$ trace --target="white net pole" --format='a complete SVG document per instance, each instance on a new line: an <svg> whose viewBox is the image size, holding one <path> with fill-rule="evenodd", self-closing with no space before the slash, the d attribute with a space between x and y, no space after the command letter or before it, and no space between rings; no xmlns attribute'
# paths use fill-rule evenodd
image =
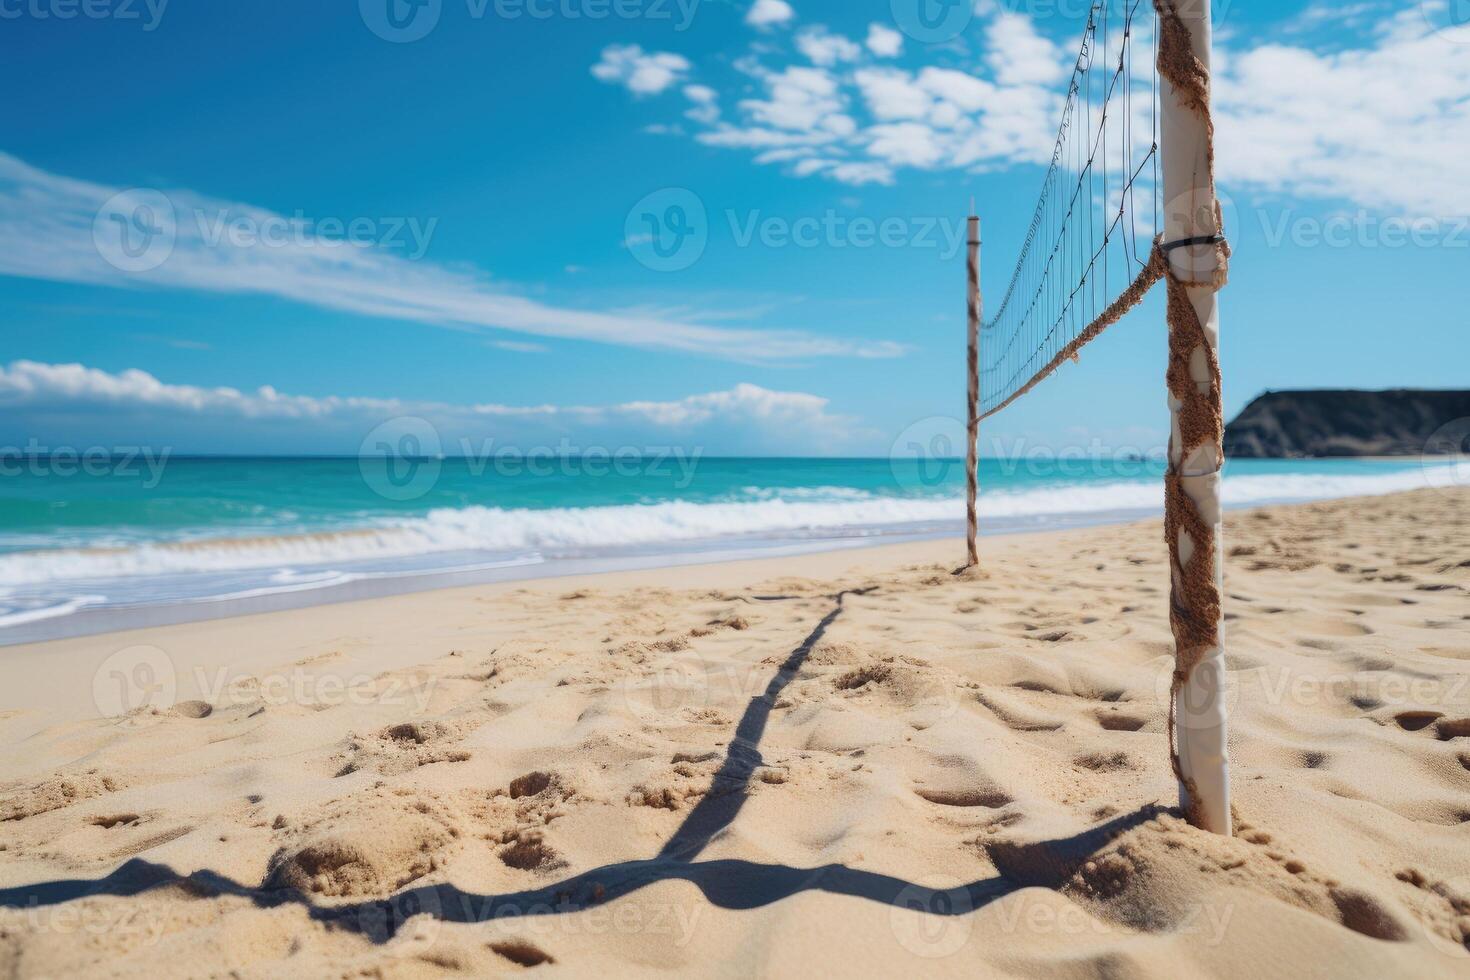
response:
<svg viewBox="0 0 1470 980"><path fill-rule="evenodd" d="M1178 649L1174 723L1181 780L1180 799L1187 813L1205 829L1228 836L1232 832L1225 695L1226 676L1219 597L1223 595L1220 485L1223 454L1217 438L1188 445L1182 436L1181 415L1186 406L1171 389L1169 396L1171 419L1169 470L1180 492L1167 496L1166 526L1177 529L1177 562L1171 562L1171 604L1176 622L1176 643L1180 642L1179 620L1209 627L1217 642L1200 651ZM1208 113L1188 104L1188 97L1161 71L1161 139L1165 244L1220 235L1213 178L1212 137ZM1222 252L1214 243L1169 248L1170 271L1198 317L1207 351L1197 339L1189 339L1187 373L1218 419L1222 411L1217 375L1220 324L1217 286L1212 284ZM1210 0L1157 0L1163 16L1172 10L1188 33L1193 56L1208 75L1211 43ZM1181 571L1196 560L1208 562L1216 599L1207 608ZM1213 532L1211 541L1198 542L1185 528L1195 517ZM1170 316L1171 351L1179 340L1177 317ZM1209 553L1195 554L1199 545Z"/></svg>

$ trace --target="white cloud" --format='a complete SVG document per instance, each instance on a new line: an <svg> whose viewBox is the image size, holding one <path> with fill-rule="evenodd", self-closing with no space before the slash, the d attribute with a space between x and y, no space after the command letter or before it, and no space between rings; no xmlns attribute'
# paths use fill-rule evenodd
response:
<svg viewBox="0 0 1470 980"><path fill-rule="evenodd" d="M869 142L868 149L871 154L896 167L930 168L941 162L945 157L947 151L935 130L920 123L895 123L870 127L866 132Z"/></svg>
<svg viewBox="0 0 1470 980"><path fill-rule="evenodd" d="M160 198L172 216L177 237L162 263L145 271L127 272L105 260L93 227L105 203L119 195L120 189L50 174L0 152L0 273L28 278L118 287L267 295L327 309L461 330L497 330L650 349L672 350L747 362L840 356L867 356L894 349L882 344L825 337L798 331L711 326L694 319L634 311L609 312L553 306L515 293L476 270L441 266L377 245L357 244L304 232L267 244L265 230L291 228L292 220L252 206L175 190ZM260 240L240 243L217 231L239 223L260 232ZM119 199L128 206L139 193L130 191Z"/></svg>
<svg viewBox="0 0 1470 980"><path fill-rule="evenodd" d="M1059 47L1036 32L1028 17L998 12L988 23L985 34L990 79L955 68L928 67L917 73L874 63L859 44L817 26L798 33L791 44L811 65L792 64L780 69L766 68L767 43L737 62L736 68L765 86L764 98L747 98L737 103L738 116L714 117L694 138L708 145L751 150L760 164L783 164L796 176L820 175L846 184L893 183L897 169L994 168L1019 163L1044 163L1049 159L1062 102L1060 83L1067 67ZM867 50L880 58L901 52L902 36L878 23L870 26Z"/></svg>
<svg viewBox="0 0 1470 980"><path fill-rule="evenodd" d="M854 62L862 56L862 47L845 37L831 33L822 27L817 26L797 34L796 44L801 53L816 65L823 67L831 67L841 62Z"/></svg>
<svg viewBox="0 0 1470 980"><path fill-rule="evenodd" d="M871 162L846 162L835 164L831 169L832 176L840 182L855 186L873 183L886 185L893 183L893 171L883 164Z"/></svg>
<svg viewBox="0 0 1470 980"><path fill-rule="evenodd" d="M1003 101L1004 93L994 85L961 71L926 66L916 79L919 87L939 100L951 103L964 113L977 112L991 104Z"/></svg>
<svg viewBox="0 0 1470 980"><path fill-rule="evenodd" d="M860 70L853 76L871 114L878 120L923 119L928 114L933 98L915 84L910 73L901 70L884 68Z"/></svg>
<svg viewBox="0 0 1470 980"><path fill-rule="evenodd" d="M284 429L309 434L342 451L356 451L358 441L382 422L407 417L427 419L436 427L445 446L463 439L550 439L562 434L588 441L606 437L676 440L752 433L740 445L788 446L830 452L862 434L853 419L830 412L828 399L808 393L775 391L748 383L668 401L636 401L598 406L467 404L360 397L287 395L267 385L252 390L167 383L142 370L130 369L114 373L74 363L52 364L21 360L0 366L0 402L9 420L0 438L13 439L22 430L56 438L60 425L77 427L73 442L94 438L97 424L118 424L161 441L186 433L212 433L216 448L252 444L252 437L274 436Z"/></svg>
<svg viewBox="0 0 1470 980"><path fill-rule="evenodd" d="M687 85L683 90L686 97L695 105L685 113L686 117L707 125L715 123L720 117L720 109L717 103L717 94L714 89L701 85Z"/></svg>
<svg viewBox="0 0 1470 980"><path fill-rule="evenodd" d="M642 95L658 94L682 80L690 68L690 63L681 55L664 52L644 52L639 45L612 45L603 50L600 61L591 68L592 74L600 80L612 84L622 84L635 94Z"/></svg>
<svg viewBox="0 0 1470 980"><path fill-rule="evenodd" d="M879 57L895 57L901 53L903 46L903 35L898 31L879 23L874 23L870 25L868 36L865 43L870 52Z"/></svg>
<svg viewBox="0 0 1470 980"><path fill-rule="evenodd" d="M1317 2L1284 23L1279 36L1301 37L1304 29L1331 21L1350 30L1335 31L1328 48L1216 37L1214 90L1221 180L1225 186L1316 198L1418 216L1455 217L1470 214L1470 45L1432 28L1430 21L1449 18L1445 0L1395 8L1365 1L1332 8ZM739 115L720 118L692 136L707 145L751 150L757 163L785 166L795 177L820 176L848 183L891 183L900 169L990 171L1049 162L1075 52L1040 33L1032 19L989 2L976 5L981 44L978 67L948 64L910 71L876 61L900 51L903 39L882 24L871 24L865 54L850 60L850 43L818 27L797 34L790 57L805 56L814 66L765 67L779 55L764 41L736 64L738 69L765 84L766 96L739 102ZM1149 24L1134 23L1135 72L1148 72Z"/></svg>
<svg viewBox="0 0 1470 980"><path fill-rule="evenodd" d="M754 0L746 17L746 23L759 28L768 28L790 22L795 16L795 11L786 0Z"/></svg>
<svg viewBox="0 0 1470 980"><path fill-rule="evenodd" d="M1369 21L1375 15L1383 13L1385 4L1378 2L1346 3L1323 0L1314 0L1284 25L1283 30L1289 33L1301 33L1325 26L1354 27Z"/></svg>
<svg viewBox="0 0 1470 980"><path fill-rule="evenodd" d="M396 400L329 397L321 398L283 395L266 385L249 394L233 388L165 384L143 370L133 369L112 373L74 363L50 364L21 360L0 368L0 404L10 409L28 408L75 409L83 408L123 410L163 409L190 414L211 414L246 420L265 418L310 419L345 411L398 412L402 405Z"/></svg>
<svg viewBox="0 0 1470 980"><path fill-rule="evenodd" d="M739 105L755 122L780 129L832 133L834 128L825 121L840 114L846 106L833 77L822 69L791 67L766 79L770 98L763 100L745 100Z"/></svg>
<svg viewBox="0 0 1470 980"><path fill-rule="evenodd" d="M1377 34L1367 46L1326 52L1271 43L1242 51L1226 50L1215 83L1220 180L1229 187L1247 186L1296 196L1346 200L1359 206L1419 216L1456 217L1470 214L1470 46L1433 32L1418 10L1408 10L1380 23Z"/></svg>
<svg viewBox="0 0 1470 980"><path fill-rule="evenodd" d="M1000 85L1053 85L1063 81L1069 70L1068 57L1057 44L1037 32L1031 18L1019 13L1000 11L986 27L987 45L986 62L993 70L996 83Z"/></svg>

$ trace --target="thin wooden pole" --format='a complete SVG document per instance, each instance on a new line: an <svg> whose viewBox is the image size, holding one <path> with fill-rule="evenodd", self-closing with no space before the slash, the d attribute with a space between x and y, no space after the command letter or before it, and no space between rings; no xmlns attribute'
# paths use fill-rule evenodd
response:
<svg viewBox="0 0 1470 980"><path fill-rule="evenodd" d="M979 386L978 356L980 316L979 265L980 234L978 217L972 213L968 220L968 354L967 358L968 380L968 417L966 447L967 510L967 544L968 566L978 566L978 550L977 537Z"/></svg>
<svg viewBox="0 0 1470 980"><path fill-rule="evenodd" d="M1225 695L1226 676L1219 597L1223 595L1222 566L1223 545L1220 488L1223 453L1217 437L1187 446L1181 436L1182 400L1170 391L1171 430L1168 476L1181 492L1166 494L1166 527L1177 529L1177 564L1171 563L1171 605L1176 623L1176 686L1174 718L1181 781L1179 798L1186 812L1207 830L1227 835L1232 832ZM1165 206L1163 237L1167 244L1219 235L1208 120L1161 71L1161 147ZM1187 376L1197 388L1194 405L1212 409L1218 419L1222 410L1214 365L1218 364L1220 318L1216 286L1209 283L1221 258L1215 244L1174 246L1168 250L1171 274L1181 282L1201 285L1170 284L1171 289L1182 289L1203 330L1203 343L1180 333L1175 315L1170 317L1171 352L1177 346L1188 348ZM1211 0L1162 0L1160 7L1173 10L1188 33L1191 52L1208 74L1211 55ZM1201 602L1200 590L1187 587L1182 570L1197 558L1208 562L1216 593L1212 607ZM1180 648L1178 622L1207 626L1219 642L1205 649L1201 658ZM1212 530L1210 553L1196 555L1196 539L1186 529L1192 524Z"/></svg>

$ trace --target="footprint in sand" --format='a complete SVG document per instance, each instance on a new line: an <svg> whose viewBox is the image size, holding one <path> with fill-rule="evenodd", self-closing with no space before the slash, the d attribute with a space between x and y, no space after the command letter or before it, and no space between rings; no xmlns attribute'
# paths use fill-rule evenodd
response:
<svg viewBox="0 0 1470 980"><path fill-rule="evenodd" d="M0 800L0 823L23 819L66 807L117 790L120 786L119 781L94 769L78 774L54 777Z"/></svg>
<svg viewBox="0 0 1470 980"><path fill-rule="evenodd" d="M939 805L953 807L979 807L991 809L998 809L1013 803L1014 799L1000 790L964 789L953 790L920 788L915 790L916 794L927 801Z"/></svg>
<svg viewBox="0 0 1470 980"><path fill-rule="evenodd" d="M555 778L553 774L541 771L534 771L511 780L508 789L511 799L518 799L537 795L550 788Z"/></svg>
<svg viewBox="0 0 1470 980"><path fill-rule="evenodd" d="M1082 768L1097 772L1114 772L1137 769L1136 765L1126 753L1119 751L1113 752L1099 752L1085 754L1074 759L1074 764Z"/></svg>
<svg viewBox="0 0 1470 980"><path fill-rule="evenodd" d="M105 829L111 829L118 826L124 826L136 824L140 819L140 815L133 813L123 813L119 814L97 816L90 819L89 824Z"/></svg>
<svg viewBox="0 0 1470 980"><path fill-rule="evenodd" d="M1140 730L1147 724L1148 719L1138 716L1121 712L1099 712L1096 716L1099 725L1104 729L1110 731L1135 732Z"/></svg>
<svg viewBox="0 0 1470 980"><path fill-rule="evenodd" d="M1372 938L1388 941L1402 941L1408 938L1408 932L1402 922L1375 897L1363 891L1347 888L1334 888L1329 891L1329 895L1336 906L1342 926Z"/></svg>
<svg viewBox="0 0 1470 980"><path fill-rule="evenodd" d="M556 851L546 844L538 832L524 831L518 833L512 841L499 852L500 860L507 866L518 870L543 872L566 866L566 862L560 859Z"/></svg>
<svg viewBox="0 0 1470 980"><path fill-rule="evenodd" d="M553 964L557 961L552 956L530 942L522 939L503 940L487 944L492 951L503 958L519 966L528 968L546 964Z"/></svg>
<svg viewBox="0 0 1470 980"><path fill-rule="evenodd" d="M1457 738L1470 738L1470 718L1451 719L1443 718L1436 723L1436 735L1442 742Z"/></svg>
<svg viewBox="0 0 1470 980"><path fill-rule="evenodd" d="M1429 710L1411 710L1397 713L1393 716L1393 720L1401 729L1411 732L1421 731L1443 717L1443 713Z"/></svg>

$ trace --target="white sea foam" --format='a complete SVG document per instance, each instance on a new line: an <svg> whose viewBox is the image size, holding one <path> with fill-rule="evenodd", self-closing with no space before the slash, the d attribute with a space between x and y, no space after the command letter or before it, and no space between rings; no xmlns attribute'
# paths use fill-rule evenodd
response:
<svg viewBox="0 0 1470 980"><path fill-rule="evenodd" d="M87 606L107 602L107 597L103 595L84 594L52 600L39 600L32 602L0 602L0 628L7 627L70 615Z"/></svg>
<svg viewBox="0 0 1470 980"><path fill-rule="evenodd" d="M960 497L883 497L843 488L823 499L790 499L784 489L776 499L760 499L759 488L746 488L751 500L716 503L676 501L634 505L523 510L475 506L431 511L426 515L348 532L192 542L186 546L157 543L105 550L67 549L0 554L0 587L134 576L272 569L258 584L266 588L309 588L334 579L331 572L314 581L299 567L348 562L365 563L452 552L568 557L623 548L678 547L694 542L745 537L816 537L846 533L893 533L958 524L964 516ZM1052 517L1156 512L1163 505L1160 481L1150 479L983 492L980 505L982 520L1043 524ZM1424 469L1410 467L1381 473L1244 475L1226 478L1223 495L1228 506L1377 494L1424 487L1431 482ZM1460 463L1435 473L1463 485L1470 484L1470 464Z"/></svg>

